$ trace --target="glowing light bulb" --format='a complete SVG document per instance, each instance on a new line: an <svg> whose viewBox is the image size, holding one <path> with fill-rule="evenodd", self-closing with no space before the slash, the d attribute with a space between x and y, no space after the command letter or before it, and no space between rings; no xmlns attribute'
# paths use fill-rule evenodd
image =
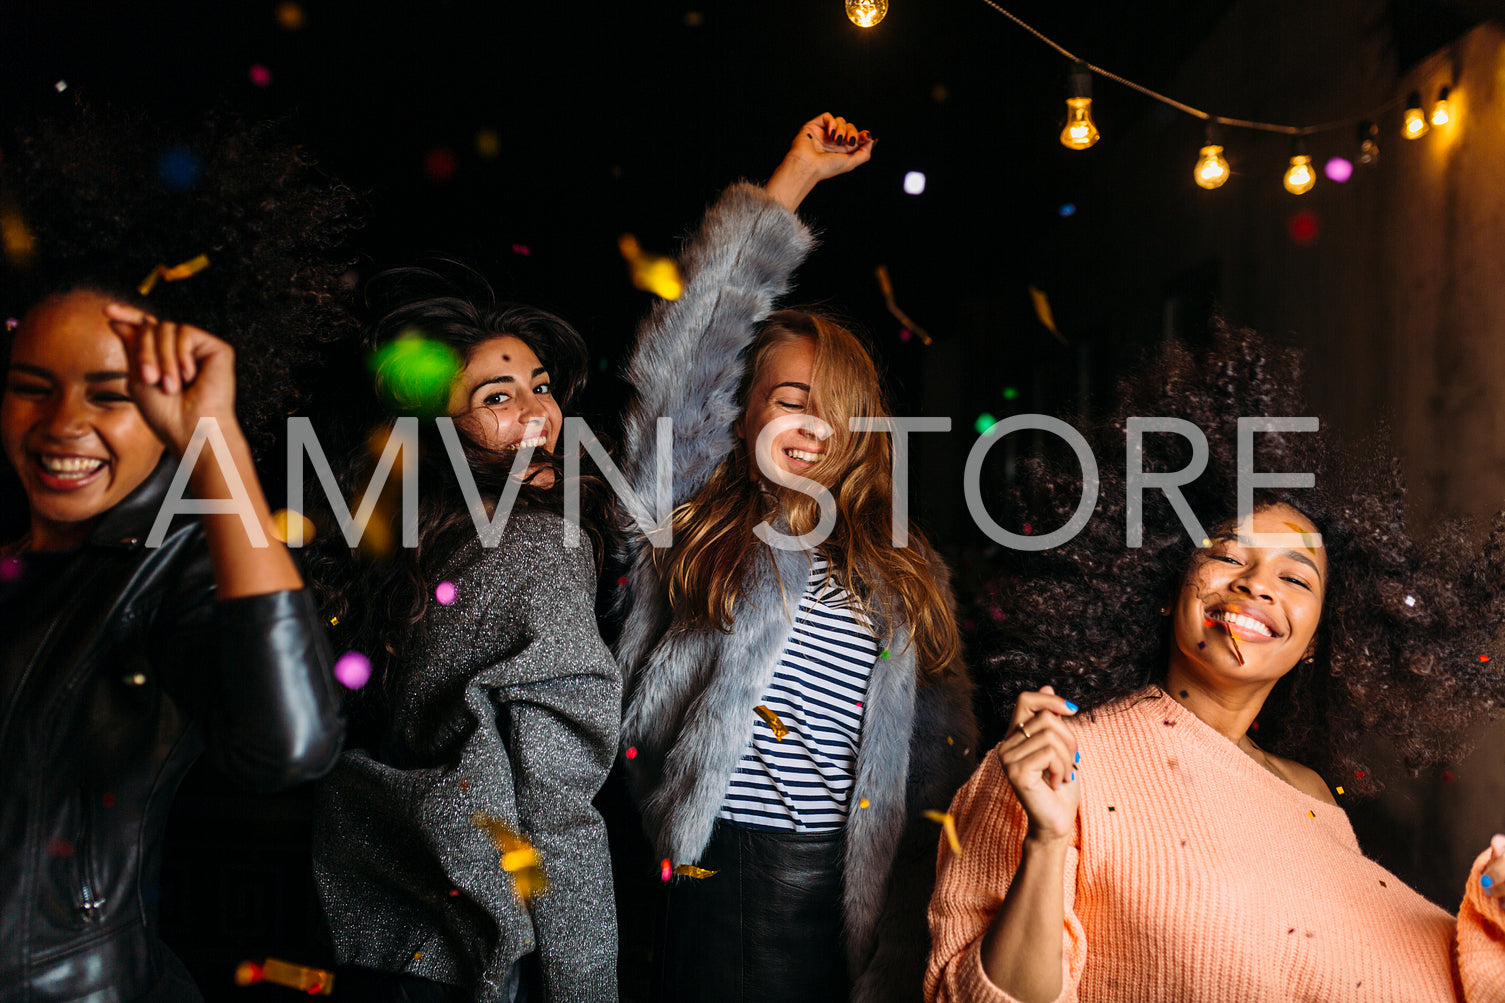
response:
<svg viewBox="0 0 1505 1003"><path fill-rule="evenodd" d="M1358 159L1360 166L1372 166L1378 162L1380 151L1377 140L1378 134L1378 127L1374 122L1365 120L1359 124L1360 155Z"/></svg>
<svg viewBox="0 0 1505 1003"><path fill-rule="evenodd" d="M1291 158L1289 167L1284 176L1284 187L1293 194L1299 195L1310 191L1315 184L1316 176L1312 166L1312 160L1310 156L1303 153L1296 153Z"/></svg>
<svg viewBox="0 0 1505 1003"><path fill-rule="evenodd" d="M1067 105L1067 119L1060 135L1061 144L1071 149L1084 150L1095 144L1101 137L1091 115L1091 73L1086 63L1078 61L1073 64L1069 77Z"/></svg>
<svg viewBox="0 0 1505 1003"><path fill-rule="evenodd" d="M910 195L921 195L925 191L927 178L922 171L910 171L905 174L902 184L904 191Z"/></svg>
<svg viewBox="0 0 1505 1003"><path fill-rule="evenodd" d="M1430 128L1421 106L1420 92L1412 91L1408 97L1406 109L1404 115L1403 135L1408 139L1416 139L1426 134Z"/></svg>
<svg viewBox="0 0 1505 1003"><path fill-rule="evenodd" d="M1230 172L1229 164L1222 155L1223 147L1215 144L1209 144L1202 147L1194 171L1194 178L1197 185L1205 189L1215 189L1227 182Z"/></svg>
<svg viewBox="0 0 1505 1003"><path fill-rule="evenodd" d="M1440 126L1450 123L1450 106L1449 102L1450 92L1450 87L1444 84L1441 88L1431 113L1430 120L1432 125Z"/></svg>
<svg viewBox="0 0 1505 1003"><path fill-rule="evenodd" d="M888 10L888 0L846 0L845 8L848 18L857 26L866 28L875 26L884 19Z"/></svg>

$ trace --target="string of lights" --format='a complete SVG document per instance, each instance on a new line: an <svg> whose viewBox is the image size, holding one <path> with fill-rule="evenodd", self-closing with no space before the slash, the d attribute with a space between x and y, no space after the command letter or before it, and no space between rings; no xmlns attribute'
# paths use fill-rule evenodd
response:
<svg viewBox="0 0 1505 1003"><path fill-rule="evenodd" d="M1291 194L1304 194L1316 185L1316 172L1303 140L1308 136L1347 129L1357 131L1360 165L1372 165L1379 157L1379 120L1401 104L1399 95L1361 115L1308 125L1295 125L1236 118L1217 114L1195 107L1086 61L993 0L982 1L1070 61L1066 121L1059 139L1069 149L1085 150L1100 140L1100 132L1092 115L1092 75L1101 76L1208 124L1193 172L1195 183L1205 189L1216 189L1232 174L1218 135L1222 129L1243 129L1291 136L1293 148L1282 183ZM1443 126L1451 120L1450 86L1442 86L1429 114L1424 111L1420 91L1406 94L1401 133L1406 139L1419 139L1433 126ZM853 23L865 28L878 24L887 14L888 0L845 0L846 14ZM1330 160L1326 173L1336 180L1347 180L1353 165L1344 159L1345 170Z"/></svg>

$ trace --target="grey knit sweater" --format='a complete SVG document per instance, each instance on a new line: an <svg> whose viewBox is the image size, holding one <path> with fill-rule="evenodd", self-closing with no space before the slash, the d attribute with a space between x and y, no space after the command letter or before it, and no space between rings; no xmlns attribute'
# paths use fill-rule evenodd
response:
<svg viewBox="0 0 1505 1003"><path fill-rule="evenodd" d="M620 711L620 675L594 620L595 567L588 544L573 550L562 545L564 522L554 514L520 509L512 514L499 547L488 552L475 542L460 554L445 577L457 587L452 606L433 605L426 617L426 641L405 666L393 724L378 755L348 751L321 786L314 847L316 880L340 961L474 988L476 1000L500 1000L509 970L525 953L539 951L546 1001L615 1001L616 922L604 824L591 803L606 777L616 748ZM473 822L478 811L500 819L527 838L541 855L549 888L524 906L487 833Z"/></svg>

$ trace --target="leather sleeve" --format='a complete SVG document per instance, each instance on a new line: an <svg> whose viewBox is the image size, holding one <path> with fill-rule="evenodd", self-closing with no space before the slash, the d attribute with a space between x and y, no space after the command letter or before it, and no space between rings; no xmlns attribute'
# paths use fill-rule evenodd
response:
<svg viewBox="0 0 1505 1003"><path fill-rule="evenodd" d="M312 595L306 590L290 590L220 601L215 598L211 566L197 529L170 538L157 560L161 595L147 640L148 658L161 668L176 704L202 724L209 755L227 775L257 790L276 790L321 776L333 766L343 745L344 729L340 694L332 677L332 655Z"/></svg>

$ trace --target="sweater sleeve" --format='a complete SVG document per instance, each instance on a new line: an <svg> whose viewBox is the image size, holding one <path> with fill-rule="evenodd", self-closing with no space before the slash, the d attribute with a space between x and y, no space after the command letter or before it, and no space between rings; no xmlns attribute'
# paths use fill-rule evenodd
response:
<svg viewBox="0 0 1505 1003"><path fill-rule="evenodd" d="M625 376L636 392L624 418L622 468L635 492L651 499L656 469L658 418L673 420L673 501L676 506L694 496L733 447L731 427L737 416L737 393L746 365L740 353L753 341L756 325L771 313L776 299L788 290L792 273L815 243L809 231L792 212L775 202L758 186L742 183L731 186L714 204L680 256L685 288L677 300L660 302L642 326Z"/></svg>
<svg viewBox="0 0 1505 1003"><path fill-rule="evenodd" d="M982 966L981 944L1006 895L1011 878L1020 864L1027 819L1003 772L999 757L990 753L954 799L951 810L964 856L954 856L943 838L940 845L936 889L930 905L929 916L933 946L925 982L925 1000L964 1003L1019 1003L989 980ZM1077 838L1068 850L1064 870L1063 987L1057 1003L1074 1003L1088 954L1084 929L1074 910L1081 847L1079 825Z"/></svg>
<svg viewBox="0 0 1505 1003"><path fill-rule="evenodd" d="M564 561L541 579L530 580L515 600L521 607L526 636L507 664L506 681L492 692L504 753L511 759L519 827L542 856L549 886L531 902L546 1001L604 1001L616 999L616 926L609 855L603 819L592 803L607 775L616 750L620 718L620 677L613 660L596 632L593 608L594 574L587 550L564 552Z"/></svg>
<svg viewBox="0 0 1505 1003"><path fill-rule="evenodd" d="M1474 861L1457 919L1456 954L1460 982L1466 1003L1502 1003L1505 999L1505 902L1484 895L1479 881L1490 854L1487 849Z"/></svg>

